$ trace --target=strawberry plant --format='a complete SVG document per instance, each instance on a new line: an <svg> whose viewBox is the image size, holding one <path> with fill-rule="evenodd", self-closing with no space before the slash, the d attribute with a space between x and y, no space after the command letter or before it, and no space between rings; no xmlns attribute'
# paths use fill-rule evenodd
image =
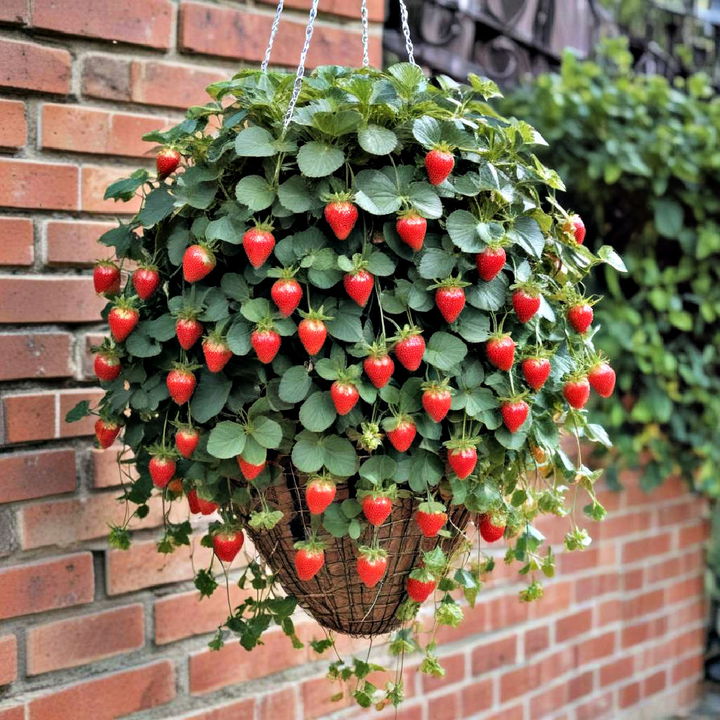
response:
<svg viewBox="0 0 720 720"><path fill-rule="evenodd" d="M157 547L164 553L191 542L191 523L169 520L171 506L186 508L218 561L198 571L195 585L206 596L217 588L216 574L234 560L247 533L259 551L237 581L257 591L236 609L211 643L217 648L233 633L248 650L261 642L262 632L277 623L299 646L291 617L297 601L328 627L359 634L376 634L401 627L390 651L406 652L422 602L438 592L433 623L458 625L494 562L488 557L470 562L469 519L475 518L485 543L506 537L507 556L531 582L519 600L541 596L540 574L553 575L555 558L533 523L541 511L563 515L577 507L567 547L581 547L580 512L598 520L605 514L592 489L598 474L561 448L562 433L608 444L607 435L582 409L590 383L604 396L610 393L609 366L594 350L591 331L578 332L568 318L568 305L581 297L580 284L593 266L618 259L608 246L593 253L565 229L572 216L554 199L563 182L533 154L543 139L527 124L498 116L486 103L498 91L491 82L472 75L467 86L442 77L431 83L415 65L402 63L385 72L324 66L306 78L291 123L282 125L294 78L284 74L246 70L209 88L211 101L190 111L180 126L147 137L180 154L162 153L155 176L142 169L110 186L105 196L120 201L143 195L140 212L100 238L117 259L99 269L97 290L110 295L105 314L114 337L104 345L97 373L106 393L96 408L98 443L105 448L119 435L136 472L123 495L142 517L152 495L163 495L167 521ZM357 702L399 703L402 685L370 689L364 678L356 691ZM337 662L329 674L341 680L367 676L367 668ZM117 287L116 273L132 262L146 271ZM125 548L130 539L125 525L113 529L114 543ZM422 668L441 673L430 642ZM70 413L71 420L90 412L86 402ZM324 603L338 603L329 616Z"/></svg>

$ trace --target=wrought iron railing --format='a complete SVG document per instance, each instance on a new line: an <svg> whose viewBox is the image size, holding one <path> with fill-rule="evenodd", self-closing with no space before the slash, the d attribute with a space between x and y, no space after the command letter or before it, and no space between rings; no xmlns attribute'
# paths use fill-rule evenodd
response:
<svg viewBox="0 0 720 720"><path fill-rule="evenodd" d="M582 56L589 55L600 36L626 31L629 35L639 70L667 75L686 75L695 70L705 70L720 85L720 0L635 0L631 7L644 9L618 15L607 10L607 4L621 5L626 0L550 0L408 0L417 60L434 70L463 80L470 71L486 75L505 86L515 83L525 74L539 72L556 67L565 48L571 47ZM396 3L391 2L385 33L385 47L390 52L402 56L403 46Z"/></svg>

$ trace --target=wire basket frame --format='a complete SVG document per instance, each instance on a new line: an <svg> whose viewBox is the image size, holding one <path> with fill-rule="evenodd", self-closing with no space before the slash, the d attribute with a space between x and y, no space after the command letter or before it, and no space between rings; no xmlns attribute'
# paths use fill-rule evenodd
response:
<svg viewBox="0 0 720 720"><path fill-rule="evenodd" d="M396 612L406 597L406 581L410 572L417 567L422 553L439 545L449 555L462 540L462 534L470 519L470 513L464 508L450 509L448 525L457 533L451 538L424 538L413 517L417 502L411 498L399 498L394 502L392 514L378 530L379 545L388 552L388 564L385 576L374 588L368 588L361 582L356 570L356 547L369 539L372 530L368 528L357 542L348 537L336 538L323 535L326 544L324 566L311 581L299 581L294 564L294 543L307 539L306 528L310 527L310 514L304 500L304 482L288 461L281 464L284 473L280 482L265 492L266 501L284 513L281 522L271 531L246 529L259 553L278 577L280 583L287 593L295 597L300 605L324 627L347 635L368 637L387 633L400 625ZM337 485L336 503L355 496L353 477Z"/></svg>

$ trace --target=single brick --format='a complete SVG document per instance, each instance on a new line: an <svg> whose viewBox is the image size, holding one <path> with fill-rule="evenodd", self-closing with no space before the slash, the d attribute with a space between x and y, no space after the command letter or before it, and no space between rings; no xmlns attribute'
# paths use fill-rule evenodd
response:
<svg viewBox="0 0 720 720"><path fill-rule="evenodd" d="M181 6L179 43L184 51L259 62L264 56L266 41L272 21L272 14L260 15L250 10L227 8L202 3L186 2ZM362 56L360 33L323 25L316 25L307 62L308 68L323 64L359 64ZM288 20L280 24L272 61L276 65L295 66L305 37L305 24ZM370 40L371 62L376 65L380 57L381 45L379 36L372 36Z"/></svg>
<svg viewBox="0 0 720 720"><path fill-rule="evenodd" d="M141 200L139 196L128 202L117 202L111 199L103 200L106 188L112 183L131 174L132 169L126 167L120 168L113 166L106 167L94 166L83 166L81 177L81 203L83 211L92 213L123 214L134 214L140 208Z"/></svg>
<svg viewBox="0 0 720 720"><path fill-rule="evenodd" d="M118 672L69 686L30 701L29 706L28 720L111 720L170 702L176 696L174 665L169 661L163 661Z"/></svg>
<svg viewBox="0 0 720 720"><path fill-rule="evenodd" d="M56 396L54 392L42 392L6 396L2 402L4 414L5 430L5 443L17 443L51 439L55 437L55 413Z"/></svg>
<svg viewBox="0 0 720 720"><path fill-rule="evenodd" d="M12 23L23 24L27 22L28 16L28 0L4 0L0 7L0 21L8 23Z"/></svg>
<svg viewBox="0 0 720 720"><path fill-rule="evenodd" d="M2 240L0 244L0 265L32 265L34 258L34 249L33 226L32 220L26 218L6 217L0 217L0 236ZM0 376L3 372L3 368L0 368ZM0 106L0 117L3 109Z"/></svg>
<svg viewBox="0 0 720 720"><path fill-rule="evenodd" d="M561 618L556 622L555 638L557 643L563 643L571 639L588 632L592 626L592 610L588 609L582 611L576 612Z"/></svg>
<svg viewBox="0 0 720 720"><path fill-rule="evenodd" d="M158 554L155 541L148 542L135 542L129 550L110 550L106 555L106 563L107 591L110 596L150 587L187 580L194 576L188 548L182 548L169 555ZM196 567L201 567L210 562L212 551L196 543L193 556Z"/></svg>
<svg viewBox="0 0 720 720"><path fill-rule="evenodd" d="M106 493L99 493L81 498L52 500L42 503L37 503L20 509L17 514L21 521L21 544L24 549L32 549L51 545L65 546L86 540L106 537L108 532L108 524L122 524L125 513L125 503L118 500L118 493L113 491ZM156 527L161 524L163 516L161 498L157 495L149 501L150 511L146 517L141 520L132 520L131 529L148 528Z"/></svg>
<svg viewBox="0 0 720 720"><path fill-rule="evenodd" d="M0 503L8 503L74 491L77 485L75 455L74 450L47 450L0 455Z"/></svg>
<svg viewBox="0 0 720 720"><path fill-rule="evenodd" d="M27 671L28 675L36 675L65 668L74 667L141 648L144 644L144 612L142 604L128 606L45 624L29 628L26 635Z"/></svg>
<svg viewBox="0 0 720 720"><path fill-rule="evenodd" d="M82 91L84 95L111 100L127 101L131 99L130 88L130 62L114 56L93 53L84 56L82 67Z"/></svg>
<svg viewBox="0 0 720 720"><path fill-rule="evenodd" d="M17 677L17 641L16 636L12 634L0 637L0 686L7 685L15 681Z"/></svg>
<svg viewBox="0 0 720 720"><path fill-rule="evenodd" d="M463 713L463 717L473 717L486 711L493 706L493 682L491 678L481 680L475 680L462 688L461 692Z"/></svg>
<svg viewBox="0 0 720 720"><path fill-rule="evenodd" d="M93 406L97 405L103 394L101 390L75 389L60 391L57 423L58 431L58 437L74 437L94 435L94 425L97 418L93 416L88 416L78 421L70 423L65 421L66 414L81 401L86 400Z"/></svg>
<svg viewBox="0 0 720 720"><path fill-rule="evenodd" d="M130 67L130 81L131 85L130 100L137 103L184 109L191 105L204 104L209 98L206 89L209 84L228 78L229 73L224 70L214 70L200 67L164 62L134 60Z"/></svg>
<svg viewBox="0 0 720 720"><path fill-rule="evenodd" d="M28 324L33 323L78 323L101 322L100 313L107 301L103 298L96 295L91 277L81 277L56 275L46 276L36 276L7 276L0 279L0 323Z"/></svg>
<svg viewBox="0 0 720 720"><path fill-rule="evenodd" d="M505 665L513 664L516 660L517 648L517 640L515 635L483 643L474 649L472 655L472 672L474 676L480 676Z"/></svg>
<svg viewBox="0 0 720 720"><path fill-rule="evenodd" d="M12 208L27 208L37 210L77 210L79 205L78 186L78 167L66 164L53 164L4 158L0 158L0 205ZM0 59L0 69L3 64Z"/></svg>
<svg viewBox="0 0 720 720"><path fill-rule="evenodd" d="M225 645L220 651L205 650L191 656L189 660L190 690L191 694L204 694L232 684L267 676L304 663L308 658L308 650L295 650L282 632L274 630L263 636L264 645L253 650L252 662L247 662L246 651L237 643ZM329 695L334 694L326 687Z"/></svg>
<svg viewBox="0 0 720 720"><path fill-rule="evenodd" d="M224 622L228 615L228 600L225 592L217 592L208 598L202 598L199 593L193 591L164 597L155 601L154 612L155 642L159 645L165 644L189 637L211 632ZM230 601L233 607L238 606L248 595L248 591L242 591L233 582L230 586Z"/></svg>
<svg viewBox="0 0 720 720"><path fill-rule="evenodd" d="M115 223L72 220L68 221L53 220L46 223L47 263L53 265L92 266L96 260L112 257L112 248L99 243L100 236L118 225Z"/></svg>
<svg viewBox="0 0 720 720"><path fill-rule="evenodd" d="M162 129L168 126L167 118L153 116L118 113L72 105L64 105L47 103L42 106L42 130L40 147L48 149L86 153L135 157L145 157L155 145L142 140L143 135L154 130Z"/></svg>
<svg viewBox="0 0 720 720"><path fill-rule="evenodd" d="M183 715L179 720L255 720L255 709L256 703L254 698L249 698L241 700L187 715ZM287 714L288 708L284 707L281 715L275 717L283 720L290 720Z"/></svg>
<svg viewBox="0 0 720 720"><path fill-rule="evenodd" d="M276 688L271 692L257 699L258 707L258 716L257 720L275 720L282 717L285 720L298 720L299 702L298 690L296 686L292 685L283 689Z"/></svg>
<svg viewBox="0 0 720 720"><path fill-rule="evenodd" d="M22 101L6 100L0 100L0 115L3 121L0 127L0 147L11 148L19 148L25 146L27 135L27 124L25 116L25 105Z"/></svg>
<svg viewBox="0 0 720 720"><path fill-rule="evenodd" d="M72 335L65 333L50 332L46 333L10 333L0 334L0 357L12 358L12 363L8 362L0 364L0 381L20 379L67 377L72 374L71 358L72 344Z"/></svg>
<svg viewBox="0 0 720 720"><path fill-rule="evenodd" d="M92 602L94 595L94 574L91 553L78 553L57 558L0 569L0 619L4 619L37 613Z"/></svg>
<svg viewBox="0 0 720 720"><path fill-rule="evenodd" d="M34 27L72 35L110 40L158 48L168 48L170 43L172 15L172 3L168 0L133 0L123 3L109 3L103 0L38 0L33 5L31 23Z"/></svg>
<svg viewBox="0 0 720 720"><path fill-rule="evenodd" d="M70 89L71 67L71 56L67 51L43 46L30 42L8 40L3 38L0 42L0 87L5 87L64 95L68 94Z"/></svg>

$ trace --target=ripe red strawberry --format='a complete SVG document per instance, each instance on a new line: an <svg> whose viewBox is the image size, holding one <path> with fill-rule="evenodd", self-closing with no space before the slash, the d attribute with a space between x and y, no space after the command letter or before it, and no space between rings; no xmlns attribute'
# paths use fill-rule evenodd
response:
<svg viewBox="0 0 720 720"><path fill-rule="evenodd" d="M307 506L311 514L316 515L322 514L332 502L336 495L336 487L335 483L328 479L323 477L316 477L309 482L305 489L305 498Z"/></svg>
<svg viewBox="0 0 720 720"><path fill-rule="evenodd" d="M243 236L242 244L249 261L254 268L258 268L262 266L272 253L275 246L275 239L272 233L272 227L264 224L259 224L245 232Z"/></svg>
<svg viewBox="0 0 720 720"><path fill-rule="evenodd" d="M388 497L384 495L366 495L362 501L362 509L365 517L369 523L376 527L382 525L392 512L392 500Z"/></svg>
<svg viewBox="0 0 720 720"><path fill-rule="evenodd" d="M549 360L544 357L530 357L522 361L521 368L524 377L529 386L534 390L539 390L546 383L551 371L551 365Z"/></svg>
<svg viewBox="0 0 720 720"><path fill-rule="evenodd" d="M518 289L512 294L512 304L519 321L522 323L526 323L536 314L540 307L541 302L541 298L539 294L534 295L526 290Z"/></svg>
<svg viewBox="0 0 720 720"><path fill-rule="evenodd" d="M258 358L262 363L267 364L271 363L279 351L281 343L280 335L276 331L268 329L264 330L255 329L251 334L251 344Z"/></svg>
<svg viewBox="0 0 720 720"><path fill-rule="evenodd" d="M416 437L417 429L415 423L408 417L403 418L401 415L399 420L393 429L386 431L386 435L395 449L399 452L403 452L407 451Z"/></svg>
<svg viewBox="0 0 720 720"><path fill-rule="evenodd" d="M320 548L306 547L300 547L296 552L294 562L298 576L301 581L309 581L318 573L325 563L325 559L324 550Z"/></svg>
<svg viewBox="0 0 720 720"><path fill-rule="evenodd" d="M353 383L337 380L332 383L330 390L331 398L338 414L341 415L347 415L355 406L359 399L359 392L357 388Z"/></svg>
<svg viewBox="0 0 720 720"><path fill-rule="evenodd" d="M111 446L117 437L121 429L120 423L100 418L95 422L94 427L96 438L100 447L105 449Z"/></svg>
<svg viewBox="0 0 720 720"><path fill-rule="evenodd" d="M156 268L149 266L145 266L137 268L133 273L132 278L132 282L136 292L141 299L146 300L151 297L159 285L160 281L159 273Z"/></svg>
<svg viewBox="0 0 720 720"><path fill-rule="evenodd" d="M215 335L211 335L203 341L202 348L205 360L209 371L215 373L222 371L233 355L225 340L220 337Z"/></svg>
<svg viewBox="0 0 720 720"><path fill-rule="evenodd" d="M253 464L246 461L241 456L237 456L236 460L239 468L245 479L250 482L257 478L267 465L266 460L259 464Z"/></svg>
<svg viewBox="0 0 720 720"><path fill-rule="evenodd" d="M298 335L303 346L309 355L317 355L322 348L327 337L327 328L322 320L311 317L306 317L298 324Z"/></svg>
<svg viewBox="0 0 720 720"><path fill-rule="evenodd" d="M171 397L176 404L180 405L187 403L191 397L195 389L197 383L194 374L186 368L179 367L170 371L166 379L166 384Z"/></svg>
<svg viewBox="0 0 720 720"><path fill-rule="evenodd" d="M348 237L355 225L358 218L358 209L354 204L348 201L332 201L327 204L324 209L324 216L327 222L330 226L338 240L344 240Z"/></svg>
<svg viewBox="0 0 720 720"><path fill-rule="evenodd" d="M517 432L527 419L530 409L529 405L523 400L505 402L501 404L501 414L505 425L511 433Z"/></svg>
<svg viewBox="0 0 720 720"><path fill-rule="evenodd" d="M406 330L401 331L403 335L394 347L394 353L401 365L406 369L413 372L419 368L426 349L426 344L420 330L414 329Z"/></svg>
<svg viewBox="0 0 720 720"><path fill-rule="evenodd" d="M563 387L563 394L568 403L575 409L579 409L583 408L589 399L590 385L586 377L575 380L570 380L565 383Z"/></svg>
<svg viewBox="0 0 720 720"><path fill-rule="evenodd" d="M211 515L220 507L217 503L203 499L198 495L196 490L192 489L187 494L188 504L191 512L196 514Z"/></svg>
<svg viewBox="0 0 720 720"><path fill-rule="evenodd" d="M176 322L176 336L182 348L188 350L193 346L202 335L204 330L203 326L196 318L190 317L181 317Z"/></svg>
<svg viewBox="0 0 720 720"><path fill-rule="evenodd" d="M503 371L509 371L514 363L515 343L509 335L502 335L491 338L486 345L486 354L490 363L497 368Z"/></svg>
<svg viewBox="0 0 720 720"><path fill-rule="evenodd" d="M93 281L95 292L100 294L115 295L119 293L121 281L120 269L115 263L108 261L99 261L95 266L93 270Z"/></svg>
<svg viewBox="0 0 720 720"><path fill-rule="evenodd" d="M482 514L479 518L479 530L482 538L487 542L493 543L503 537L505 530L505 526L497 526L492 523L492 516L488 514Z"/></svg>
<svg viewBox="0 0 720 720"><path fill-rule="evenodd" d="M466 479L474 470L478 461L477 451L474 446L460 448L454 448L449 451L447 457L448 463L455 474L461 479Z"/></svg>
<svg viewBox="0 0 720 720"><path fill-rule="evenodd" d="M419 527L424 537L436 537L438 533L447 522L447 515L445 511L445 507L440 503L434 502L425 502L420 504L415 515L415 520Z"/></svg>
<svg viewBox="0 0 720 720"><path fill-rule="evenodd" d="M361 581L366 587L370 588L375 587L385 574L387 569L387 552L381 549L373 549L366 546L359 548L359 555L356 562L356 570Z"/></svg>
<svg viewBox="0 0 720 720"><path fill-rule="evenodd" d="M488 282L495 278L500 272L504 266L506 261L506 251L501 246L489 246L484 250L476 255L476 264L479 275L484 281Z"/></svg>
<svg viewBox="0 0 720 720"><path fill-rule="evenodd" d="M151 457L148 466L148 470L154 485L159 488L165 488L176 473L176 462L171 458L163 454Z"/></svg>
<svg viewBox="0 0 720 720"><path fill-rule="evenodd" d="M182 457L188 459L192 456L198 445L200 436L197 429L190 427L183 427L178 429L175 435L175 446Z"/></svg>
<svg viewBox="0 0 720 720"><path fill-rule="evenodd" d="M440 385L431 385L426 387L421 398L423 407L434 422L441 422L449 412L452 400L451 394L448 388Z"/></svg>
<svg viewBox="0 0 720 720"><path fill-rule="evenodd" d="M563 231L573 236L575 240L578 244L583 244L586 234L586 229L584 223L579 215L571 215L563 225Z"/></svg>
<svg viewBox="0 0 720 720"><path fill-rule="evenodd" d="M454 167L455 161L453 154L447 150L439 149L433 149L426 154L424 162L429 181L433 185L438 185L445 181L452 171Z"/></svg>
<svg viewBox="0 0 720 720"><path fill-rule="evenodd" d="M407 581L407 589L408 595L412 601L419 603L423 602L433 593L437 586L437 582L428 574L428 579L421 579L410 576Z"/></svg>
<svg viewBox="0 0 720 720"><path fill-rule="evenodd" d="M195 244L190 246L185 250L182 261L184 279L188 282L193 283L205 278L216 266L216 258L210 249L203 245Z"/></svg>
<svg viewBox="0 0 720 720"><path fill-rule="evenodd" d="M213 548L216 556L223 562L230 563L234 560L244 543L244 533L240 530L224 530L213 535L212 542Z"/></svg>
<svg viewBox="0 0 720 720"><path fill-rule="evenodd" d="M169 175L175 171L179 165L182 156L177 150L167 147L160 150L156 157L156 167L158 176L163 178Z"/></svg>
<svg viewBox="0 0 720 720"><path fill-rule="evenodd" d="M114 352L104 351L100 350L95 356L94 361L94 371L99 380L107 382L111 381L117 378L121 371L122 367L118 358Z"/></svg>
<svg viewBox="0 0 720 720"><path fill-rule="evenodd" d="M130 335L137 325L139 321L139 314L137 309L124 305L117 305L111 309L108 315L108 322L111 334L114 339L119 342L123 341Z"/></svg>
<svg viewBox="0 0 720 720"><path fill-rule="evenodd" d="M343 279L343 283L345 290L350 298L356 302L361 307L365 307L372 292L374 285L374 276L366 270L362 269L355 272L347 273Z"/></svg>
<svg viewBox="0 0 720 720"><path fill-rule="evenodd" d="M593 321L594 315L592 307L586 303L579 303L569 308L567 312L567 318L570 323L577 332L582 334L587 331Z"/></svg>
<svg viewBox="0 0 720 720"><path fill-rule="evenodd" d="M594 365L588 374L588 380L593 389L601 396L606 398L611 396L615 386L616 378L616 374L612 367L606 362L602 361Z"/></svg>
<svg viewBox="0 0 720 720"><path fill-rule="evenodd" d="M295 310L301 302L303 295L302 289L298 281L293 278L282 278L275 281L271 288L271 297L281 314L286 317L290 316Z"/></svg>
<svg viewBox="0 0 720 720"><path fill-rule="evenodd" d="M466 302L465 292L463 288L458 286L446 286L437 289L435 295L435 302L446 322L452 323L458 318L465 306Z"/></svg>
<svg viewBox="0 0 720 720"><path fill-rule="evenodd" d="M363 360L363 367L365 372L375 387L380 388L384 387L389 381L394 371L394 363L391 357L386 353L382 354L372 354Z"/></svg>
<svg viewBox="0 0 720 720"><path fill-rule="evenodd" d="M427 220L413 211L411 211L397 218L396 225L396 230L402 241L410 247L413 251L417 252L422 249L427 229Z"/></svg>

